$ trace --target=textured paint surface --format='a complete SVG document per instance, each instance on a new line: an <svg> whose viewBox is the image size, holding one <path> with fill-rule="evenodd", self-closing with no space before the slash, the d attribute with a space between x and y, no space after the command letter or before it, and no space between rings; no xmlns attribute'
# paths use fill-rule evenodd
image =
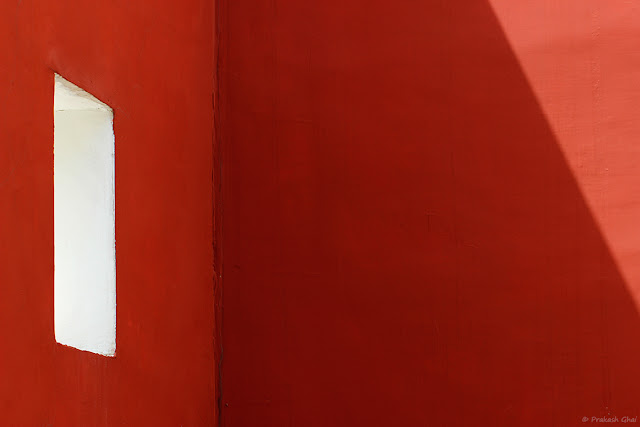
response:
<svg viewBox="0 0 640 427"><path fill-rule="evenodd" d="M76 348L107 356L114 356L116 349L116 294L114 154L115 146L112 109L75 85L56 75L54 91L54 325L56 342Z"/></svg>
<svg viewBox="0 0 640 427"><path fill-rule="evenodd" d="M214 285L212 238L212 173L214 42L212 2L203 0L136 2L115 0L110 2L9 0L0 2L0 276L0 342L0 426L210 426L215 424ZM117 326L117 356L111 359L56 344L54 336L53 107L55 71L113 107L116 152Z"/></svg>
<svg viewBox="0 0 640 427"><path fill-rule="evenodd" d="M594 416L635 416L640 414L640 297L640 167L640 49L640 10L635 2L617 0L515 1L369 1L225 0L221 1L220 114L224 185L223 426L574 426Z"/></svg>

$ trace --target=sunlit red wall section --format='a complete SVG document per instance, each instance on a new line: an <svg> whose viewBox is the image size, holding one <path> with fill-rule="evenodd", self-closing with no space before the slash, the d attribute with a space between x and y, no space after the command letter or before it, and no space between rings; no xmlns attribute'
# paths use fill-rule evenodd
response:
<svg viewBox="0 0 640 427"><path fill-rule="evenodd" d="M0 256L0 426L197 426L216 425L214 341L213 204L213 173L214 3L204 0L165 1L53 1L9 0L0 3ZM54 343L53 306L54 251L53 220L53 109L54 71L110 105L114 109L116 202L117 314L117 357L107 358Z"/></svg>

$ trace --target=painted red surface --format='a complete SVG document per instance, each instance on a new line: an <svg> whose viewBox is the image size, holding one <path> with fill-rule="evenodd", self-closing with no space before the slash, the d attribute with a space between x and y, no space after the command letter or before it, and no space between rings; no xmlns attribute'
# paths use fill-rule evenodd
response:
<svg viewBox="0 0 640 427"><path fill-rule="evenodd" d="M640 13L635 2L613 0L521 1L370 1L226 0L221 2L220 116L223 157L223 426L581 426L583 416L640 416L640 320L635 300L639 296L640 214L640 50Z"/></svg>
<svg viewBox="0 0 640 427"><path fill-rule="evenodd" d="M640 416L640 318L640 238L636 230L640 207L640 120L639 9L631 2L616 0L422 2L253 0L220 1L219 125L222 158L213 142L214 43L212 2L197 0L153 3L12 0L0 3L0 97L0 341L0 424L25 426L216 425L215 302L214 246L223 259L223 319L222 418L223 426L581 426L583 416ZM56 345L53 335L53 75L54 70L106 102L115 109L118 314L117 358L111 359ZM222 161L223 204L214 204L224 223L213 234L214 169Z"/></svg>
<svg viewBox="0 0 640 427"><path fill-rule="evenodd" d="M213 3L203 0L136 2L115 0L108 2L7 0L0 3L0 311L0 426L203 426L216 424L215 393L212 221L213 115L212 100L214 68ZM53 311L53 106L54 70L107 103L115 110L116 158L117 356L112 359L57 345L54 340Z"/></svg>

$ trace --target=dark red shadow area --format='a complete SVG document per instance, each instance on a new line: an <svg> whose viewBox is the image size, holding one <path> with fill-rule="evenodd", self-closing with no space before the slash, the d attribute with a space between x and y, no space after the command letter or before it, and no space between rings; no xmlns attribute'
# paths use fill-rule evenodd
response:
<svg viewBox="0 0 640 427"><path fill-rule="evenodd" d="M582 416L638 416L640 393L640 320L632 299L511 48L486 1L340 1L319 2L234 0L222 2L221 74L224 220L223 243L223 426L582 426Z"/></svg>

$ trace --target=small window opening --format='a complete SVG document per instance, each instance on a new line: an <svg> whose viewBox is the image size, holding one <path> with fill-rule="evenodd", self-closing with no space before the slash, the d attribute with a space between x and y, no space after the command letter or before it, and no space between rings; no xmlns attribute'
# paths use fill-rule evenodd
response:
<svg viewBox="0 0 640 427"><path fill-rule="evenodd" d="M54 282L54 305L55 335L57 343L107 356L114 356L116 347L116 280L115 249L115 192L114 167L115 141L113 129L113 110L90 94L56 74L54 93L54 260L55 267Z"/></svg>

